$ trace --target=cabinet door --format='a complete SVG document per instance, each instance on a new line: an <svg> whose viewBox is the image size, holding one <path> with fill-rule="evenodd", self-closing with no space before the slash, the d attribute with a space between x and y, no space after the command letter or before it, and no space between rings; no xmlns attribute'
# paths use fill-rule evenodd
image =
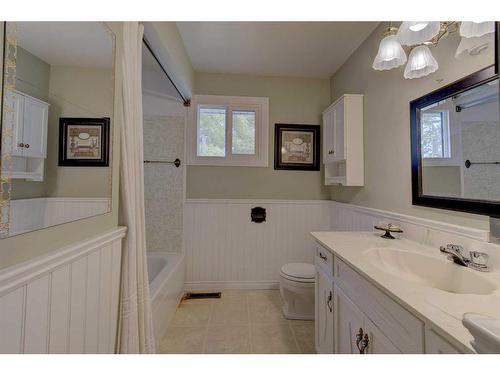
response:
<svg viewBox="0 0 500 375"><path fill-rule="evenodd" d="M315 298L316 318L315 326L316 348L318 353L329 354L334 354L334 313L333 282L322 270L316 269L316 294Z"/></svg>
<svg viewBox="0 0 500 375"><path fill-rule="evenodd" d="M366 354L401 354L401 352L368 318L365 318L365 324L364 333L368 334L369 340L368 346Z"/></svg>
<svg viewBox="0 0 500 375"><path fill-rule="evenodd" d="M7 91L6 97L8 106L13 109L12 115L13 117L13 127L12 131L13 137L12 142L12 156L23 156L24 151L23 134L23 126L24 96L12 91Z"/></svg>
<svg viewBox="0 0 500 375"><path fill-rule="evenodd" d="M46 156L47 129L48 109L48 105L44 103L28 97L25 97L24 106L24 125L23 132L24 152L24 156L28 157L45 158Z"/></svg>
<svg viewBox="0 0 500 375"><path fill-rule="evenodd" d="M356 336L361 328L364 329L364 315L344 293L336 286L334 291L335 299L335 346L337 354L360 354L356 344Z"/></svg>
<svg viewBox="0 0 500 375"><path fill-rule="evenodd" d="M334 118L334 141L333 160L341 160L345 159L344 134L345 130L344 113L344 104L345 102L343 98L335 105Z"/></svg>
<svg viewBox="0 0 500 375"><path fill-rule="evenodd" d="M461 352L454 347L430 328L425 328L425 354L461 354Z"/></svg>
<svg viewBox="0 0 500 375"><path fill-rule="evenodd" d="M334 125L335 109L331 107L328 111L323 114L323 163L325 164L334 161L334 153L333 155L334 149Z"/></svg>

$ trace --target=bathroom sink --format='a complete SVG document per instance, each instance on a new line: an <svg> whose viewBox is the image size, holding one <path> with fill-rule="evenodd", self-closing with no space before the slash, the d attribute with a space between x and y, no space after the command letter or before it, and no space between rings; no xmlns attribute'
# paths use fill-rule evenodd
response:
<svg viewBox="0 0 500 375"><path fill-rule="evenodd" d="M415 282L425 286L456 294L468 294L485 295L493 293L498 287L497 285L486 278L477 271L466 268L455 264L447 260L445 256L440 257L436 257L414 252L393 248L372 248L365 251L366 260L380 270L399 278Z"/></svg>

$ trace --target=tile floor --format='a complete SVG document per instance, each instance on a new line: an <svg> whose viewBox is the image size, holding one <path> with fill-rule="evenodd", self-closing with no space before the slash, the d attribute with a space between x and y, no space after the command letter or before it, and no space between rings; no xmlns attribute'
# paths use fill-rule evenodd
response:
<svg viewBox="0 0 500 375"><path fill-rule="evenodd" d="M184 301L180 304L164 338L160 342L158 353L254 353L258 354L271 353L314 353L314 321L285 320L281 312L281 298L278 290L227 290L222 292L222 297L218 299L188 300Z"/></svg>

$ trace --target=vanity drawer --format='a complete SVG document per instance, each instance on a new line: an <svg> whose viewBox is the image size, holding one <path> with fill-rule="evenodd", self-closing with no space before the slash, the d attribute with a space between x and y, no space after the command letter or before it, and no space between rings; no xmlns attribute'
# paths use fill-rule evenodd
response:
<svg viewBox="0 0 500 375"><path fill-rule="evenodd" d="M344 262L335 256L335 275L334 280L344 292L363 312L374 324L402 353L423 353L424 347L424 324L417 318L390 298Z"/></svg>
<svg viewBox="0 0 500 375"><path fill-rule="evenodd" d="M319 244L316 244L315 264L323 269L327 275L331 277L333 276L334 260L334 255L329 251Z"/></svg>

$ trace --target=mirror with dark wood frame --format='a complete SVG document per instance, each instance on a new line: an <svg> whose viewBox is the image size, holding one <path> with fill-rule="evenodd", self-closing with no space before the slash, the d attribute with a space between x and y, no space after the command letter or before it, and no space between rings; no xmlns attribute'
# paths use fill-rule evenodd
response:
<svg viewBox="0 0 500 375"><path fill-rule="evenodd" d="M499 110L499 91L498 76L495 72L495 66L493 65L410 102L412 162L412 188L413 204L418 205L492 215L500 215L500 133Z"/></svg>

